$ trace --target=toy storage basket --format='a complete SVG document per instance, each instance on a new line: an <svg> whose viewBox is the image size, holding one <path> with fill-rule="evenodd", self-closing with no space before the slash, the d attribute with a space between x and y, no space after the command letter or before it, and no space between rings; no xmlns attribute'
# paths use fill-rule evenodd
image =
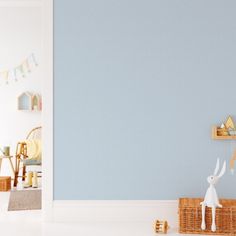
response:
<svg viewBox="0 0 236 236"><path fill-rule="evenodd" d="M212 215L211 208L206 207L205 218L206 226L206 230L201 230L201 222L202 218L201 213L202 213L200 203L204 200L200 198L179 198L179 233L186 234L210 234L217 235L215 234L226 235L236 235L236 200L230 199L221 199L220 202L223 206L223 208L216 208L216 232L212 232L211 229L212 219Z"/></svg>

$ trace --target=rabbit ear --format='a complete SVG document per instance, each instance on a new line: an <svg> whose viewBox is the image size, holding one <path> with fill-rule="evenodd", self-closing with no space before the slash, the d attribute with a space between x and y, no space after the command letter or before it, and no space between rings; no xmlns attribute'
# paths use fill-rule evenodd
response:
<svg viewBox="0 0 236 236"><path fill-rule="evenodd" d="M214 174L212 175L216 175L219 169L219 158L217 158L216 166L214 172Z"/></svg>
<svg viewBox="0 0 236 236"><path fill-rule="evenodd" d="M223 166L219 175L218 176L219 178L223 176L226 170L226 161L224 161Z"/></svg>

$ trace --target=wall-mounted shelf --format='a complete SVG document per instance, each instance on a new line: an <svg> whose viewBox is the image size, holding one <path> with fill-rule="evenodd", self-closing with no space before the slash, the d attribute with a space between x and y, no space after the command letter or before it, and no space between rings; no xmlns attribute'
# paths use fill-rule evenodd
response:
<svg viewBox="0 0 236 236"><path fill-rule="evenodd" d="M217 140L236 140L236 135L218 135L218 130L217 132L218 127L214 126L212 128L212 139Z"/></svg>
<svg viewBox="0 0 236 236"><path fill-rule="evenodd" d="M226 119L228 120L224 123L222 123L220 127L214 126L212 128L212 139L217 140L236 140L236 126L231 116L230 116ZM234 171L234 163L236 160L236 149L230 161L230 168L232 174Z"/></svg>
<svg viewBox="0 0 236 236"><path fill-rule="evenodd" d="M25 111L41 111L42 109L42 103L41 96L38 94L34 94L27 92L23 92L18 98L18 110Z"/></svg>

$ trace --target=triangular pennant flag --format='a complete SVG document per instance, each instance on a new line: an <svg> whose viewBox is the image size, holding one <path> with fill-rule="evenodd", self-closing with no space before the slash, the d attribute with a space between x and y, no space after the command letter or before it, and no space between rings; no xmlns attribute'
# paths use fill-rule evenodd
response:
<svg viewBox="0 0 236 236"><path fill-rule="evenodd" d="M22 77L25 77L25 74L23 64L22 64L18 66L18 68L21 73Z"/></svg>
<svg viewBox="0 0 236 236"><path fill-rule="evenodd" d="M14 79L16 81L18 81L17 74L17 69L15 68L13 69Z"/></svg>
<svg viewBox="0 0 236 236"><path fill-rule="evenodd" d="M6 84L8 84L8 80L9 72L8 70L6 71L0 72L1 76L5 81Z"/></svg>
<svg viewBox="0 0 236 236"><path fill-rule="evenodd" d="M22 73L21 66L18 66L14 68L14 74L15 80L17 80L22 77Z"/></svg>
<svg viewBox="0 0 236 236"><path fill-rule="evenodd" d="M15 79L14 73L14 69L13 69L9 71L9 76L8 77L9 81L13 80L17 81Z"/></svg>
<svg viewBox="0 0 236 236"><path fill-rule="evenodd" d="M24 60L23 61L21 64L14 68L10 70L0 71L0 81L4 81L7 85L9 81L9 80L13 80L18 81L18 79L22 77L26 77L26 74L31 72L31 68L35 66L38 66L38 64L36 60L35 55L32 53L29 57Z"/></svg>
<svg viewBox="0 0 236 236"><path fill-rule="evenodd" d="M31 72L30 67L28 60L28 58L22 63L25 68L29 74Z"/></svg>
<svg viewBox="0 0 236 236"><path fill-rule="evenodd" d="M38 66L38 64L35 57L34 53L32 53L31 56L33 62L35 66Z"/></svg>
<svg viewBox="0 0 236 236"><path fill-rule="evenodd" d="M0 81L1 85L2 85L5 79L4 78L2 74L2 72L0 72Z"/></svg>

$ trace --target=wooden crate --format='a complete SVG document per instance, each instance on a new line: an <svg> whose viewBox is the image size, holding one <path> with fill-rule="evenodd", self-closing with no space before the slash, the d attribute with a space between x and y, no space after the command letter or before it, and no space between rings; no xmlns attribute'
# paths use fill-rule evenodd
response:
<svg viewBox="0 0 236 236"><path fill-rule="evenodd" d="M215 234L224 235L236 235L236 200L232 199L221 199L220 202L223 206L223 208L216 208L216 227L217 228L216 232L212 232L211 229L212 219L212 215L211 208L206 208L205 216L206 226L206 230L201 230L201 225L202 215L200 203L204 200L200 198L179 198L179 233L186 234L210 234L217 235Z"/></svg>
<svg viewBox="0 0 236 236"><path fill-rule="evenodd" d="M11 188L11 178L10 176L6 176L4 177L0 177L0 191L9 191Z"/></svg>

